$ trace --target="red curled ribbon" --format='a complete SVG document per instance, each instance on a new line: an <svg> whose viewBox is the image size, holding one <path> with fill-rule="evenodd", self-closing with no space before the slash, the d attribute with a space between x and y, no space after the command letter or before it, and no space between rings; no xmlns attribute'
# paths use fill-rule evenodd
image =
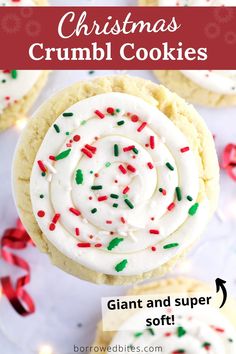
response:
<svg viewBox="0 0 236 354"><path fill-rule="evenodd" d="M229 177L235 181L236 181L236 145L234 144L229 144L224 148L222 160L222 164L221 166L226 172L229 176Z"/></svg>
<svg viewBox="0 0 236 354"><path fill-rule="evenodd" d="M29 244L33 245L34 244L18 219L17 228L7 229L4 233L1 240L1 255L4 260L8 263L16 266L21 268L26 271L26 274L18 278L18 279L14 288L10 276L7 276L0 278L3 293L8 299L10 303L18 314L22 316L27 316L35 312L35 307L34 302L28 293L24 290L24 286L30 282L30 267L28 263L22 258L14 254L7 251L6 248L14 249L16 250L25 249Z"/></svg>

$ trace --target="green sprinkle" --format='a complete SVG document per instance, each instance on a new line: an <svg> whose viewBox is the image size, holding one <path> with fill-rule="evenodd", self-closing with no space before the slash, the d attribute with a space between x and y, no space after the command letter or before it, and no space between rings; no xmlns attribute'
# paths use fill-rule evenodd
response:
<svg viewBox="0 0 236 354"><path fill-rule="evenodd" d="M163 246L164 249L168 249L179 246L179 243L169 243L171 244L167 244Z"/></svg>
<svg viewBox="0 0 236 354"><path fill-rule="evenodd" d="M69 150L66 150L57 155L55 158L56 161L66 158L70 153L71 151L71 149L67 149Z"/></svg>
<svg viewBox="0 0 236 354"><path fill-rule="evenodd" d="M117 157L119 156L119 148L117 144L115 144L114 147L114 156Z"/></svg>
<svg viewBox="0 0 236 354"><path fill-rule="evenodd" d="M159 192L161 192L162 194L163 190L162 188L161 188L159 188Z"/></svg>
<svg viewBox="0 0 236 354"><path fill-rule="evenodd" d="M186 330L181 326L177 327L177 336L180 337L184 336L186 334Z"/></svg>
<svg viewBox="0 0 236 354"><path fill-rule="evenodd" d="M134 147L132 150L135 154L138 154L139 153L138 149Z"/></svg>
<svg viewBox="0 0 236 354"><path fill-rule="evenodd" d="M58 125L56 124L53 125L53 126L56 132L59 133L60 133L60 129Z"/></svg>
<svg viewBox="0 0 236 354"><path fill-rule="evenodd" d="M70 132L68 132L64 133L68 136L70 135Z"/></svg>
<svg viewBox="0 0 236 354"><path fill-rule="evenodd" d="M88 173L93 174L94 172L92 170Z"/></svg>
<svg viewBox="0 0 236 354"><path fill-rule="evenodd" d="M153 337L155 334L155 333L153 329L151 328L147 328L147 332L148 330L149 332Z"/></svg>
<svg viewBox="0 0 236 354"><path fill-rule="evenodd" d="M82 122L79 124L84 125L88 122L86 120L82 120L84 121L80 121Z"/></svg>
<svg viewBox="0 0 236 354"><path fill-rule="evenodd" d="M125 238L115 238L111 240L107 248L110 252L113 248L114 248L118 246L124 239Z"/></svg>
<svg viewBox="0 0 236 354"><path fill-rule="evenodd" d="M129 199L124 199L124 201L130 209L134 209L134 206Z"/></svg>
<svg viewBox="0 0 236 354"><path fill-rule="evenodd" d="M65 112L64 114L63 112L63 117L69 117L73 116L73 113L71 112Z"/></svg>
<svg viewBox="0 0 236 354"><path fill-rule="evenodd" d="M115 270L118 272L122 271L126 266L128 262L128 261L129 260L125 259L123 260L115 266Z"/></svg>
<svg viewBox="0 0 236 354"><path fill-rule="evenodd" d="M172 172L174 169L174 168L168 161L166 164L167 168L171 170Z"/></svg>
<svg viewBox="0 0 236 354"><path fill-rule="evenodd" d="M116 203L115 202L112 206L115 208L118 208L119 205Z"/></svg>
<svg viewBox="0 0 236 354"><path fill-rule="evenodd" d="M196 204L192 205L188 212L190 216L191 215L192 216L196 214L194 213L196 213L199 206L199 203L194 203Z"/></svg>
<svg viewBox="0 0 236 354"><path fill-rule="evenodd" d="M46 172L42 172L41 176L42 175L44 178L46 176Z"/></svg>
<svg viewBox="0 0 236 354"><path fill-rule="evenodd" d="M96 71L91 70L89 71L89 75L95 74L93 73Z"/></svg>
<svg viewBox="0 0 236 354"><path fill-rule="evenodd" d="M118 126L124 125L122 124L125 124L125 121L123 120L119 121L117 123Z"/></svg>
<svg viewBox="0 0 236 354"><path fill-rule="evenodd" d="M102 185L95 185L90 187L92 188L90 189L95 190L101 190L103 188Z"/></svg>
<svg viewBox="0 0 236 354"><path fill-rule="evenodd" d="M138 338L139 337L143 335L143 332L136 332L134 335L134 337Z"/></svg>
<svg viewBox="0 0 236 354"><path fill-rule="evenodd" d="M11 77L14 79L16 79L18 75L17 72L17 70L12 70L11 73Z"/></svg>
<svg viewBox="0 0 236 354"><path fill-rule="evenodd" d="M110 167L111 165L110 161L109 163L108 161L106 164L105 162L105 167Z"/></svg>
<svg viewBox="0 0 236 354"><path fill-rule="evenodd" d="M119 195L115 194L110 194L110 197L114 199L118 199L119 197Z"/></svg>
<svg viewBox="0 0 236 354"><path fill-rule="evenodd" d="M121 110L120 109L116 109L116 112L119 113L120 113Z"/></svg>
<svg viewBox="0 0 236 354"><path fill-rule="evenodd" d="M91 211L92 215L93 214L97 212L97 208L93 208Z"/></svg>
<svg viewBox="0 0 236 354"><path fill-rule="evenodd" d="M188 201L192 201L194 199L192 197L188 195L187 198Z"/></svg>
<svg viewBox="0 0 236 354"><path fill-rule="evenodd" d="M77 184L79 185L83 183L83 173L81 169L79 169L76 171L76 175L75 179Z"/></svg>
<svg viewBox="0 0 236 354"><path fill-rule="evenodd" d="M205 342L201 345L204 347L210 347L211 345L211 343L209 342Z"/></svg>
<svg viewBox="0 0 236 354"><path fill-rule="evenodd" d="M0 82L5 83L6 83L6 80L4 79Z"/></svg>
<svg viewBox="0 0 236 354"><path fill-rule="evenodd" d="M44 195L42 193L39 197L41 198L39 199L43 199L44 197Z"/></svg>
<svg viewBox="0 0 236 354"><path fill-rule="evenodd" d="M182 200L182 195L180 187L176 187L176 192L177 200L180 201Z"/></svg>
<svg viewBox="0 0 236 354"><path fill-rule="evenodd" d="M232 343L233 341L233 339L232 338L228 338L228 341Z"/></svg>

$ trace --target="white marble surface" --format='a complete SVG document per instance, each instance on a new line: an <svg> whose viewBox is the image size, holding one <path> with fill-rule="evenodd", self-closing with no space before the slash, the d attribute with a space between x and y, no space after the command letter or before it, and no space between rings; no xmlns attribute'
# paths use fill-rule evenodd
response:
<svg viewBox="0 0 236 354"><path fill-rule="evenodd" d="M53 354L66 354L73 353L73 344L84 345L90 344L94 336L96 323L101 318L100 298L104 296L124 294L125 287L96 286L77 279L64 273L51 265L47 257L39 253L37 249L31 248L20 253L30 262L32 269L32 280L28 288L36 303L37 313L27 318L22 318L13 311L5 298L0 298L0 354L27 354L38 353L41 346L48 343L53 349ZM236 223L236 184L222 171L221 176L221 193L219 207L220 213L216 214L210 223L204 235L183 264L174 270L173 274L185 274L196 277L214 284L214 278L221 277L226 280L229 292L236 297L236 240L234 235ZM14 225L17 215L14 205L11 189L11 164L16 143L20 133L18 128L14 127L0 134L0 236L3 230ZM236 108L217 110L197 107L211 130L216 136L216 146L220 157L223 147L230 142L236 143ZM54 92L80 79L90 76L87 71L56 71L51 73L49 82L32 109L32 112L49 96ZM53 0L52 5L135 5L136 1L102 1L97 0L77 1ZM9 274L16 276L22 273L18 269L7 265L0 260L0 275ZM129 71L130 75L141 76L155 81L153 74L148 71ZM93 75L106 75L119 73L119 71L96 71Z"/></svg>

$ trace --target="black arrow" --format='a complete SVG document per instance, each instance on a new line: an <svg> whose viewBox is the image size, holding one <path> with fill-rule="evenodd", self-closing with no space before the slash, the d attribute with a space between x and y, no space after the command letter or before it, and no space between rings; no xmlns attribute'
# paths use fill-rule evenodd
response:
<svg viewBox="0 0 236 354"><path fill-rule="evenodd" d="M221 289L223 293L223 301L220 307L221 308L223 307L227 299L227 291L224 284L226 284L226 281L219 278L218 277L215 281L216 285L216 292L218 293L220 290Z"/></svg>

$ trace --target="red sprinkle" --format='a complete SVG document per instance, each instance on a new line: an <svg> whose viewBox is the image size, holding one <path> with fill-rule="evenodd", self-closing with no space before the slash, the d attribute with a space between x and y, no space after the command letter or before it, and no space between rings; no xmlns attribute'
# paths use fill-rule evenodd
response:
<svg viewBox="0 0 236 354"><path fill-rule="evenodd" d="M105 116L103 113L98 110L96 110L95 113L99 118L103 119Z"/></svg>
<svg viewBox="0 0 236 354"><path fill-rule="evenodd" d="M155 229L150 229L149 232L151 234L155 234L155 235L159 234L159 230Z"/></svg>
<svg viewBox="0 0 236 354"><path fill-rule="evenodd" d="M50 160L55 161L55 156L51 155L49 157Z"/></svg>
<svg viewBox="0 0 236 354"><path fill-rule="evenodd" d="M156 251L156 247L154 246L152 246L151 249L153 252Z"/></svg>
<svg viewBox="0 0 236 354"><path fill-rule="evenodd" d="M98 196L98 201L101 202L106 200L109 198L106 196L100 196L99 198Z"/></svg>
<svg viewBox="0 0 236 354"><path fill-rule="evenodd" d="M79 135L75 135L73 138L74 141L77 142L80 140L80 136Z"/></svg>
<svg viewBox="0 0 236 354"><path fill-rule="evenodd" d="M93 155L90 151L85 149L86 148L82 148L81 150L87 157L92 158L93 156Z"/></svg>
<svg viewBox="0 0 236 354"><path fill-rule="evenodd" d="M119 165L119 170L123 173L121 174L126 174L127 172L123 165Z"/></svg>
<svg viewBox="0 0 236 354"><path fill-rule="evenodd" d="M171 332L167 332L163 335L166 337L168 337L172 335L172 333Z"/></svg>
<svg viewBox="0 0 236 354"><path fill-rule="evenodd" d="M43 210L39 210L37 214L39 218L40 217L44 217L45 216L45 212Z"/></svg>
<svg viewBox="0 0 236 354"><path fill-rule="evenodd" d="M94 175L96 178L100 176L98 175L100 174L96 173Z"/></svg>
<svg viewBox="0 0 236 354"><path fill-rule="evenodd" d="M56 224L60 217L60 214L58 213L56 214L55 214L52 220L52 223Z"/></svg>
<svg viewBox="0 0 236 354"><path fill-rule="evenodd" d="M162 189L162 193L164 196L168 193L167 192L165 189Z"/></svg>
<svg viewBox="0 0 236 354"><path fill-rule="evenodd" d="M106 220L106 224L112 224L112 221L110 220Z"/></svg>
<svg viewBox="0 0 236 354"><path fill-rule="evenodd" d="M78 236L80 235L80 231L79 228L75 228L75 235Z"/></svg>
<svg viewBox="0 0 236 354"><path fill-rule="evenodd" d="M114 108L110 107L107 108L107 113L112 114L114 114L114 110L115 112Z"/></svg>
<svg viewBox="0 0 236 354"><path fill-rule="evenodd" d="M88 144L86 144L85 147L87 149L93 153L96 153L96 149L97 151L96 147L92 146Z"/></svg>
<svg viewBox="0 0 236 354"><path fill-rule="evenodd" d="M120 219L123 224L127 223L125 222L127 221L123 218L125 217L121 217Z"/></svg>
<svg viewBox="0 0 236 354"><path fill-rule="evenodd" d="M97 243L96 245L95 243L95 247L98 248L102 247L102 244L101 243Z"/></svg>
<svg viewBox="0 0 236 354"><path fill-rule="evenodd" d="M89 243L79 243L76 245L80 248L87 248L91 247L91 244Z"/></svg>
<svg viewBox="0 0 236 354"><path fill-rule="evenodd" d="M36 162L38 163L38 165L41 170L41 171L45 173L47 170L42 161L40 160Z"/></svg>
<svg viewBox="0 0 236 354"><path fill-rule="evenodd" d="M126 152L130 151L135 148L135 146L133 145L125 147L124 146L123 151Z"/></svg>
<svg viewBox="0 0 236 354"><path fill-rule="evenodd" d="M74 208L69 208L69 211L75 215L78 216L82 215L80 214L82 213L78 210Z"/></svg>
<svg viewBox="0 0 236 354"><path fill-rule="evenodd" d="M149 169L153 169L154 167L152 163L150 162L148 162L147 165L149 168Z"/></svg>
<svg viewBox="0 0 236 354"><path fill-rule="evenodd" d="M146 127L147 123L148 122L143 122L139 127L137 130L139 132L140 132Z"/></svg>
<svg viewBox="0 0 236 354"><path fill-rule="evenodd" d="M54 231L56 227L57 226L53 223L52 222L49 226L49 230L52 231Z"/></svg>
<svg viewBox="0 0 236 354"><path fill-rule="evenodd" d="M175 204L173 201L168 207L167 209L170 211L174 209L175 208Z"/></svg>
<svg viewBox="0 0 236 354"><path fill-rule="evenodd" d="M155 140L154 136L150 136L150 148L153 149L155 148L155 141L154 138Z"/></svg>
<svg viewBox="0 0 236 354"><path fill-rule="evenodd" d="M135 173L136 172L136 168L134 166L130 165L128 165L127 168L130 172Z"/></svg>
<svg viewBox="0 0 236 354"><path fill-rule="evenodd" d="M212 328L218 332L222 333L225 332L224 329L217 327L213 326L214 327Z"/></svg>
<svg viewBox="0 0 236 354"><path fill-rule="evenodd" d="M136 122L140 119L139 118L137 115L132 115L131 117L131 121L135 123Z"/></svg>
<svg viewBox="0 0 236 354"><path fill-rule="evenodd" d="M189 147L185 147L180 149L181 153L183 153L188 151L191 149Z"/></svg>
<svg viewBox="0 0 236 354"><path fill-rule="evenodd" d="M123 192L123 194L127 194L130 189L127 185L123 190L122 194Z"/></svg>

